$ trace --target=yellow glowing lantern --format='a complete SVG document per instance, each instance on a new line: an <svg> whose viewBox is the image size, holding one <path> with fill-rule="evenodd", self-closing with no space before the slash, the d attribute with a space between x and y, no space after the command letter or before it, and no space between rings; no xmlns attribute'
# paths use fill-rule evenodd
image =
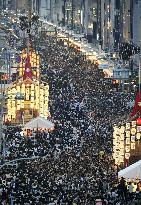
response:
<svg viewBox="0 0 141 205"><path fill-rule="evenodd" d="M31 102L30 106L33 110L34 106L34 103Z"/></svg>
<svg viewBox="0 0 141 205"><path fill-rule="evenodd" d="M126 123L126 130L130 130L130 123Z"/></svg>
<svg viewBox="0 0 141 205"><path fill-rule="evenodd" d="M20 86L18 84L16 87L17 92L21 93L20 92Z"/></svg>
<svg viewBox="0 0 141 205"><path fill-rule="evenodd" d="M16 88L12 88L12 93L14 94L18 93L17 92Z"/></svg>
<svg viewBox="0 0 141 205"><path fill-rule="evenodd" d="M11 120L11 115L8 114L7 117L10 122Z"/></svg>
<svg viewBox="0 0 141 205"><path fill-rule="evenodd" d="M135 143L131 143L131 149L135 149Z"/></svg>
<svg viewBox="0 0 141 205"><path fill-rule="evenodd" d="M31 91L34 91L34 84L31 84Z"/></svg>
<svg viewBox="0 0 141 205"><path fill-rule="evenodd" d="M20 110L21 108L20 104L17 104L17 110Z"/></svg>
<svg viewBox="0 0 141 205"><path fill-rule="evenodd" d="M130 144L130 138L126 138L126 144Z"/></svg>
<svg viewBox="0 0 141 205"><path fill-rule="evenodd" d="M21 89L21 93L24 94L25 94L25 84L22 84Z"/></svg>
<svg viewBox="0 0 141 205"><path fill-rule="evenodd" d="M29 88L26 88L26 100L29 100Z"/></svg>
<svg viewBox="0 0 141 205"><path fill-rule="evenodd" d="M131 124L132 122L132 127L136 127L136 121L132 121Z"/></svg>
<svg viewBox="0 0 141 205"><path fill-rule="evenodd" d="M21 100L21 108L24 108L24 100Z"/></svg>
<svg viewBox="0 0 141 205"><path fill-rule="evenodd" d="M15 106L15 101L12 100L12 108L16 107Z"/></svg>
<svg viewBox="0 0 141 205"><path fill-rule="evenodd" d="M136 128L132 128L131 130L131 134L134 135L136 134Z"/></svg>
<svg viewBox="0 0 141 205"><path fill-rule="evenodd" d="M139 133L137 133L136 136L137 140L140 140L141 134Z"/></svg>
<svg viewBox="0 0 141 205"><path fill-rule="evenodd" d="M127 151L125 152L130 152L130 145L126 145L125 150Z"/></svg>
<svg viewBox="0 0 141 205"><path fill-rule="evenodd" d="M34 98L35 97L31 96L31 104L33 102L34 104Z"/></svg>
<svg viewBox="0 0 141 205"><path fill-rule="evenodd" d="M125 131L125 127L123 126L122 127L121 125L120 132L122 135Z"/></svg>
<svg viewBox="0 0 141 205"><path fill-rule="evenodd" d="M129 159L130 157L130 153L125 153L125 159Z"/></svg>
<svg viewBox="0 0 141 205"><path fill-rule="evenodd" d="M120 163L124 163L124 156L120 156Z"/></svg>
<svg viewBox="0 0 141 205"><path fill-rule="evenodd" d="M123 156L125 151L124 148L121 148L120 150L120 154Z"/></svg>
<svg viewBox="0 0 141 205"><path fill-rule="evenodd" d="M126 132L126 137L129 138L130 138L130 131L126 131L125 134ZM126 122L126 124L127 124L127 123Z"/></svg>

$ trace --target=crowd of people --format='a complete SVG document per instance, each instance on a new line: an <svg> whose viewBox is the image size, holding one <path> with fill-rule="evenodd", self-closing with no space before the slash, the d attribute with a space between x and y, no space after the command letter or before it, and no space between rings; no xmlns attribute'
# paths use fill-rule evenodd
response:
<svg viewBox="0 0 141 205"><path fill-rule="evenodd" d="M111 82L106 80L102 71L98 70L94 63L83 59L83 56L79 56L74 50L70 50L54 40L54 38L41 36L46 48L40 48L42 57L41 79L48 82L50 91L49 96L49 109L52 121L55 125L54 131L48 132L35 132L32 137L24 137L21 128L17 127L9 127L5 131L4 144L5 148L4 155L4 160L12 163L7 163L0 168L0 203L3 204L26 205L30 204L70 205L82 205L109 204L126 204L127 200L131 201L131 197L120 196L121 186L115 188L117 181L117 169L112 158L112 139L113 125L126 120L130 112L130 108L127 103L134 98L134 93L123 92L113 89Z"/></svg>

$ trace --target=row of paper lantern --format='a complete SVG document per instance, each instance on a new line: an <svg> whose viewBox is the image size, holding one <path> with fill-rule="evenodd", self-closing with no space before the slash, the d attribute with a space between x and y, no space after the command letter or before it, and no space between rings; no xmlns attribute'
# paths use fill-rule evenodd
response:
<svg viewBox="0 0 141 205"><path fill-rule="evenodd" d="M39 69L34 70L36 71L32 70L33 76L36 76L38 79L40 75L40 73ZM25 68L21 67L19 67L19 76L23 76L24 74ZM34 65L34 67L35 67L35 66Z"/></svg>
<svg viewBox="0 0 141 205"><path fill-rule="evenodd" d="M137 132L135 126L134 127L130 127L131 131L130 132L129 127L128 125L128 130L126 130L127 128L127 124L126 127L122 126L120 128L116 127L114 127L113 140L113 158L115 159L115 163L118 164L122 163L124 162L124 158L127 159L129 159L130 155L130 150L131 150L135 149L135 145L136 139L140 141L141 133ZM132 135L133 134L135 135Z"/></svg>
<svg viewBox="0 0 141 205"><path fill-rule="evenodd" d="M29 54L30 58L31 67L32 65L34 68L34 65L38 67L39 67L40 61L40 56L37 54L32 52L32 53ZM23 54L25 53L21 54L21 59L25 59L26 61L27 55L28 54ZM25 63L26 62L22 60L20 63L20 68L22 66L23 68L23 66Z"/></svg>
<svg viewBox="0 0 141 205"><path fill-rule="evenodd" d="M10 99L10 101L9 99L7 105L8 111L8 115L10 115L11 116L12 114L12 118L15 118L16 116L16 110L21 110L19 109L24 108L24 100L18 100L17 99L17 103L15 103L16 101L14 101ZM39 100L36 100L35 103L33 99L31 99L32 101L30 102L30 106L32 109L36 109L40 111L39 112L42 114L40 115L45 115L43 114L47 115L48 111L48 99L45 101L40 101L39 103Z"/></svg>
<svg viewBox="0 0 141 205"><path fill-rule="evenodd" d="M45 86L44 88L40 88L39 86L34 86L34 84L31 84L31 87L28 87L27 84L25 88L25 84L20 85L22 86L17 86L9 90L8 91L8 96L13 95L11 96L15 96L17 93L26 94L26 93L28 94L30 93L33 97L34 93L38 93L36 94L39 95L39 91L42 96L43 96L43 95L48 97L49 95L49 86Z"/></svg>

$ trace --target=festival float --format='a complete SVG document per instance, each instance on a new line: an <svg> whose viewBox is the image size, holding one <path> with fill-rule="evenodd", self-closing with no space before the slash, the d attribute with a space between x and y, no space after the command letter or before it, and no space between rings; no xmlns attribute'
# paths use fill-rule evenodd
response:
<svg viewBox="0 0 141 205"><path fill-rule="evenodd" d="M44 117L46 120L49 115L48 106L49 89L49 85L47 83L40 80L39 71L39 56L33 52L29 52L29 54L23 54L22 52L22 62L20 62L19 72L19 76L15 82L14 82L7 88L6 93L7 103L6 101L7 108L7 112L5 116L5 121L9 121L12 124L23 124L38 116ZM31 71L33 67L37 67L35 71Z"/></svg>
<svg viewBox="0 0 141 205"><path fill-rule="evenodd" d="M141 159L141 91L139 87L139 90L137 92L134 105L133 110L130 115L130 120L124 124L120 126L114 126L113 129L114 129L113 134L113 158L115 161L116 166L127 167L132 164L136 162L140 159Z"/></svg>

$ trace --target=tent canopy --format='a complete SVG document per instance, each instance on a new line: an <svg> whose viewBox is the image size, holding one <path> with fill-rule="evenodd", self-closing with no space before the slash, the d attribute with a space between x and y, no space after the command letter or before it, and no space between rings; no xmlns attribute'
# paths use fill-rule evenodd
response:
<svg viewBox="0 0 141 205"><path fill-rule="evenodd" d="M124 177L126 179L141 179L141 160L139 160L139 161L122 170L118 172L118 177L121 178L119 177Z"/></svg>
<svg viewBox="0 0 141 205"><path fill-rule="evenodd" d="M44 118L39 116L39 117L33 119L27 123L25 124L24 129L32 129L36 128L49 129L53 129L54 128L54 124L48 120Z"/></svg>

